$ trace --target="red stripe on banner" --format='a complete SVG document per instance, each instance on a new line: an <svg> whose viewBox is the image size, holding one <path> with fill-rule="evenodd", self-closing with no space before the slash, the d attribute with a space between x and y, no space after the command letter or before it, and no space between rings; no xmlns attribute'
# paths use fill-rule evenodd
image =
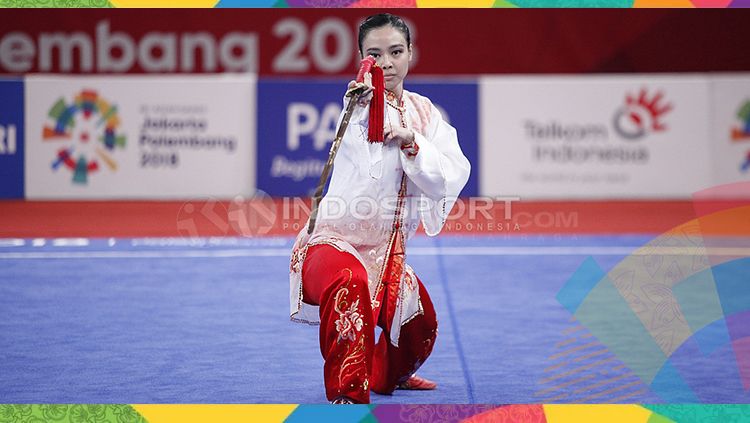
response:
<svg viewBox="0 0 750 423"><path fill-rule="evenodd" d="M303 227L309 212L309 200L264 199L240 204L225 201L203 200L154 202L150 201L0 201L0 237L117 237L244 236L294 235ZM661 233L696 218L695 204L689 201L524 202L471 203L472 199L462 199L464 210L456 205L442 233L486 235L577 234ZM726 234L726 228L747 227L739 222L726 222L715 232ZM740 206L741 202L712 202L713 206L722 209ZM731 219L743 219L744 213L736 213Z"/></svg>
<svg viewBox="0 0 750 423"><path fill-rule="evenodd" d="M357 71L357 25L365 16L382 11L373 9L273 9L155 10L144 13L136 9L123 9L116 12L92 9L25 10L7 9L0 15L0 41L5 46L0 64L0 74L49 73L205 73L258 70L263 76L350 75ZM407 18L413 28L416 51L412 74L442 75L447 74L468 75L502 73L675 72L740 71L750 68L750 56L737 49L738 41L750 39L750 12L739 9L702 11L653 9L514 9L402 9L397 12Z"/></svg>

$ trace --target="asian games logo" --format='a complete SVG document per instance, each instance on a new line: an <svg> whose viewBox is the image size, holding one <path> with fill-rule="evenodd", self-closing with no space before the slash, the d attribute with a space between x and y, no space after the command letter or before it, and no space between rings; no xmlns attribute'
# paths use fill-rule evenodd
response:
<svg viewBox="0 0 750 423"><path fill-rule="evenodd" d="M738 125L732 128L731 135L732 142L750 142L750 100L746 100L739 110L736 115L738 119ZM744 173L748 172L750 169L750 151L749 149L740 166L740 171Z"/></svg>
<svg viewBox="0 0 750 423"><path fill-rule="evenodd" d="M662 103L663 95L662 91L658 91L650 98L647 91L644 87L637 97L627 94L625 100L625 104L616 111L613 120L613 124L617 133L625 139L633 141L638 140L651 133L666 131L667 127L661 119L674 108L671 103Z"/></svg>
<svg viewBox="0 0 750 423"><path fill-rule="evenodd" d="M95 90L83 90L74 97L72 104L67 102L61 97L50 109L48 113L50 120L44 127L42 136L44 141L62 142L66 145L61 147L51 165L52 170L56 171L62 166L72 171L72 183L87 185L89 174L99 171L102 163L113 172L117 169L117 163L111 155L117 148L124 149L126 142L125 136L118 132L120 124L116 106L104 99Z"/></svg>

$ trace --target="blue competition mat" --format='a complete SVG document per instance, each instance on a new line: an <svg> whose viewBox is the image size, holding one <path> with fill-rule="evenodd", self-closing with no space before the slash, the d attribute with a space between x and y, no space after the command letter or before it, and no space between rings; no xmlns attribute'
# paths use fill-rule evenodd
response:
<svg viewBox="0 0 750 423"><path fill-rule="evenodd" d="M288 322L288 260L291 238L221 238L196 240L145 238L141 239L0 239L0 398L9 403L325 403L317 328ZM665 376L663 359L656 370L642 364L601 330L606 315L583 314L602 284L582 295L565 287L593 263L605 274L654 238L647 236L444 236L436 238L418 237L410 242L407 259L425 284L437 309L440 332L434 352L419 373L440 383L438 390L425 392L398 391L392 396L372 395L374 403L505 403L604 402L657 403L681 398L687 401L748 402L737 367L720 364L731 358L731 344L717 341L712 349L691 355L684 347L674 350L677 379ZM748 278L739 268L726 270L734 282Z"/></svg>

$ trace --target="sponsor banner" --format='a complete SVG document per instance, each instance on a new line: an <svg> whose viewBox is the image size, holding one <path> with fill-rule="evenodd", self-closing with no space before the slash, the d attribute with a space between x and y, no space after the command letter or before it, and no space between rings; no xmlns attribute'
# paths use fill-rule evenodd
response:
<svg viewBox="0 0 750 423"><path fill-rule="evenodd" d="M26 197L30 199L103 199L136 198L162 199L207 196L230 198L254 193L255 97L255 76L244 76L116 77L63 77L33 76L26 79Z"/></svg>
<svg viewBox="0 0 750 423"><path fill-rule="evenodd" d="M479 149L478 135L479 131L478 94L478 86L475 79L470 82L440 83L434 82L426 83L406 83L406 88L430 98L442 114L444 119L456 129L460 146L464 154L470 162L472 167L468 182L462 191L460 196L477 196L479 192L479 176L480 170L478 153ZM451 81L444 78L440 81Z"/></svg>
<svg viewBox="0 0 750 423"><path fill-rule="evenodd" d="M480 193L484 195L518 195L524 198L596 199L605 198L684 198L711 185L709 157L709 85L707 79L688 75L642 75L623 77L484 77L480 83L480 152Z"/></svg>
<svg viewBox="0 0 750 423"><path fill-rule="evenodd" d="M309 196L314 192L326 161L343 105L343 95L348 79L307 82L298 81L260 80L258 87L258 151L257 180L258 188L273 196ZM412 83L406 83L406 89L425 95L443 112L446 118L457 130L462 149L473 165L472 175L462 195L476 195L478 191L477 149L477 85L472 83Z"/></svg>
<svg viewBox="0 0 750 423"><path fill-rule="evenodd" d="M745 182L750 181L750 74L739 75L732 75L711 77L711 103L710 107L712 120L711 136L709 140L710 144L714 186L737 182Z"/></svg>
<svg viewBox="0 0 750 423"><path fill-rule="evenodd" d="M378 10L353 8L331 9L223 9L211 11L180 9L149 10L125 9L119 11L60 9L54 11L5 9L0 17L0 74L47 73L153 73L187 73L246 72L277 76L347 76L356 70L358 45L357 28L362 19ZM735 10L714 10L709 14L686 14L679 11L595 9L549 10L401 9L397 12L407 19L411 27L414 50L412 74L434 75L449 74L455 75L505 73L655 72L666 70L676 72L741 71L750 68L750 57L737 55L734 40L750 39L750 26L746 25L747 17ZM446 28L468 28L472 30L450 30Z"/></svg>
<svg viewBox="0 0 750 423"><path fill-rule="evenodd" d="M19 79L0 79L0 198L23 198L24 194L24 111L23 107L24 97L23 81Z"/></svg>

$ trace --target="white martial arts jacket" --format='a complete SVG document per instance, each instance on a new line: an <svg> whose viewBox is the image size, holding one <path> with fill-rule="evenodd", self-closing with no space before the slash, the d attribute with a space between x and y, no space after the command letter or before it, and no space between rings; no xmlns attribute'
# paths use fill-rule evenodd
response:
<svg viewBox="0 0 750 423"><path fill-rule="evenodd" d="M428 236L435 236L440 232L453 205L469 177L470 163L461 151L455 129L444 121L438 109L425 97L404 90L400 107L396 101L386 102L384 122L386 129L391 125L404 125L414 131L418 153L411 158L395 143L371 143L367 141L369 105L357 105L335 160L330 185L320 205L315 230L308 236L306 225L296 239L290 265L290 309L292 321L319 324L318 306L303 303L301 270L308 247L319 244L328 244L357 258L367 271L373 311L379 309L377 294L382 282L384 266L390 253L389 243L394 237L396 215L401 217L400 231L404 242L412 237L421 221ZM422 312L416 278L411 267L406 263L403 267L395 313L390 333L392 343L397 346L400 327ZM399 194L405 192L404 198L399 202Z"/></svg>

